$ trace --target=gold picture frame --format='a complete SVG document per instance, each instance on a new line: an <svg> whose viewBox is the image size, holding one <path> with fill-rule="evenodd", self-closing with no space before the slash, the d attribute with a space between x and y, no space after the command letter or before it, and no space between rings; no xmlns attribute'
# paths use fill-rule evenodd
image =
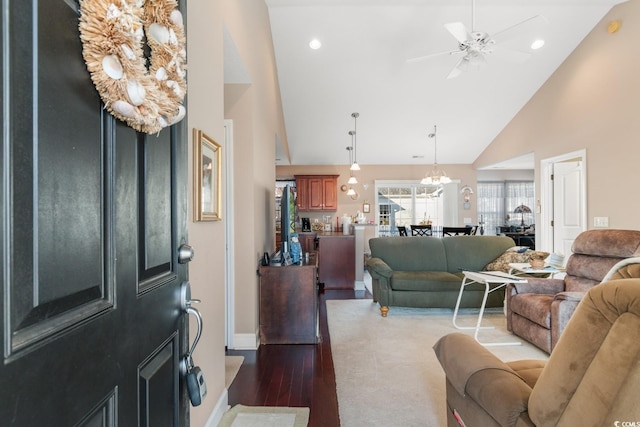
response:
<svg viewBox="0 0 640 427"><path fill-rule="evenodd" d="M213 139L200 130L194 129L193 133L194 155L194 217L195 221L212 221L221 220L221 146Z"/></svg>
<svg viewBox="0 0 640 427"><path fill-rule="evenodd" d="M370 213L370 205L368 201L365 201L363 204L363 213Z"/></svg>

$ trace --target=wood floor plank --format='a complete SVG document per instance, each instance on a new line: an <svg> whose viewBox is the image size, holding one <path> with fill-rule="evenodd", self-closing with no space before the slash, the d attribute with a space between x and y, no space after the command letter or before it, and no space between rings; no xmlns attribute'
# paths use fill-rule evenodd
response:
<svg viewBox="0 0 640 427"><path fill-rule="evenodd" d="M336 427L340 426L335 378L326 313L326 299L372 299L371 294L367 291L337 290L326 290L319 293L319 320L320 342L315 345L261 345L256 351L240 350L227 350L227 355L243 355L245 359L228 391L228 399L231 406L238 404L253 406L277 406L310 407L309 427Z"/></svg>

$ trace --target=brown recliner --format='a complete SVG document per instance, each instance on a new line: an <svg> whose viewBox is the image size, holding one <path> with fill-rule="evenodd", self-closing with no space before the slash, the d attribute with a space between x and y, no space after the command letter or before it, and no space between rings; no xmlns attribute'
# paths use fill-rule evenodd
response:
<svg viewBox="0 0 640 427"><path fill-rule="evenodd" d="M528 283L509 284L506 289L506 309L508 330L532 343L548 353L552 351L585 292L592 287L601 283L605 276L617 263L626 258L640 256L640 230L621 230L607 229L605 230L591 230L581 233L573 243L573 254L569 257L566 267L566 274L563 279L541 278L528 278ZM640 277L631 273L629 276Z"/></svg>
<svg viewBox="0 0 640 427"><path fill-rule="evenodd" d="M433 348L446 374L447 418L449 427L464 425L471 427L506 426L631 426L640 421L640 406L638 402L640 389L640 278L613 280L592 288L587 292L547 362L536 360L527 360L504 363L469 335L454 333L441 338Z"/></svg>

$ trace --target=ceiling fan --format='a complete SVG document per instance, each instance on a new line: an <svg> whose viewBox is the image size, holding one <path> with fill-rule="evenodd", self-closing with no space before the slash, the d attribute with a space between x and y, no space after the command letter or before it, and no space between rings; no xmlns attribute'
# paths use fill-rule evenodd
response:
<svg viewBox="0 0 640 427"><path fill-rule="evenodd" d="M458 76L463 72L482 68L486 63L486 56L498 57L511 62L521 63L527 60L532 54L524 51L511 49L504 46L506 42L520 37L533 36L544 25L549 22L541 15L536 15L491 35L485 32L477 30L475 26L475 0L472 0L472 23L470 32L462 22L448 23L443 26L458 40L458 49L431 54L410 59L406 62L419 62L443 55L462 55L446 78L450 79Z"/></svg>

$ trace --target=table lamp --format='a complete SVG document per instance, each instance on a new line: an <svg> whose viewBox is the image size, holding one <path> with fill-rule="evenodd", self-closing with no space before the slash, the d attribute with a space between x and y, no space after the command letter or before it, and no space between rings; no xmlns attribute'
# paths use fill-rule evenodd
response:
<svg viewBox="0 0 640 427"><path fill-rule="evenodd" d="M521 227L525 228L524 217L524 213L532 213L531 209L527 206L523 205L520 205L515 208L513 212L516 214L521 214Z"/></svg>

